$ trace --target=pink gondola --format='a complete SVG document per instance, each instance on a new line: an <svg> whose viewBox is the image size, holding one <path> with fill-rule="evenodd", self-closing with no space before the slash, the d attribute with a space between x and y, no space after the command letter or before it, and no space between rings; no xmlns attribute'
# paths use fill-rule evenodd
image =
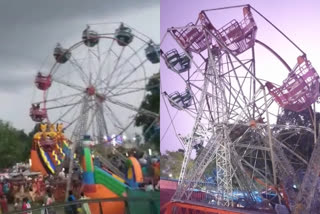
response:
<svg viewBox="0 0 320 214"><path fill-rule="evenodd" d="M254 20L251 12L249 7L244 7L243 9L244 19L239 22L234 19L228 23L218 30L213 26L206 14L202 11L199 15L199 19L202 25L204 26L216 36L219 41L223 43L233 54L238 55L242 53L250 48L254 46L257 29L257 26ZM220 46L222 49L221 45Z"/></svg>
<svg viewBox="0 0 320 214"><path fill-rule="evenodd" d="M52 80L50 75L46 76L44 76L39 72L36 77L35 80L35 84L38 89L42 90L46 90L51 86Z"/></svg>
<svg viewBox="0 0 320 214"><path fill-rule="evenodd" d="M204 32L201 28L195 26L193 23L189 23L186 27L186 28L179 31L178 30L174 30L172 31L175 38L176 38L186 51L190 51L192 52L199 53L206 49L211 44L210 39L209 33L208 36L208 43Z"/></svg>
<svg viewBox="0 0 320 214"><path fill-rule="evenodd" d="M223 41L228 48L233 54L238 55L242 53L250 48L254 46L257 29L257 27L249 7L245 7L244 9L243 7L244 18L242 21L238 22L235 20L233 20L228 23L224 26L218 30L218 32Z"/></svg>
<svg viewBox="0 0 320 214"><path fill-rule="evenodd" d="M47 113L46 109L41 109L39 105L32 105L31 109L30 110L30 116L33 121L38 122L42 122L46 117L47 119Z"/></svg>
<svg viewBox="0 0 320 214"><path fill-rule="evenodd" d="M310 62L305 57L299 56L298 59L298 63L296 67L293 71L289 73L288 77L283 81L283 85L278 88L271 83L267 81L266 86L270 93L274 98L277 103L283 108L297 112L299 112L306 109L318 99L319 95L319 77L316 71L312 66Z"/></svg>

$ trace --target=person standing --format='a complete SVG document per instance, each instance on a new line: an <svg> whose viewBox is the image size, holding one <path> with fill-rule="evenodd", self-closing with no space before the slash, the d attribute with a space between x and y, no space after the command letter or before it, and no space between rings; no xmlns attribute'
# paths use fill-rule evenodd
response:
<svg viewBox="0 0 320 214"><path fill-rule="evenodd" d="M66 207L66 210L68 214L77 214L77 205L70 205ZM76 199L74 195L73 194L72 190L69 191L69 196L67 200L68 202L72 202L76 201Z"/></svg>
<svg viewBox="0 0 320 214"><path fill-rule="evenodd" d="M14 205L14 210L17 211L19 206L20 201L18 197L17 199L16 197Z"/></svg>
<svg viewBox="0 0 320 214"><path fill-rule="evenodd" d="M36 201L35 200L35 196L36 198L35 192L32 186L30 186L29 189L29 194L31 198L32 202Z"/></svg>
<svg viewBox="0 0 320 214"><path fill-rule="evenodd" d="M5 194L3 192L3 185L1 181L0 184L0 195L1 195Z"/></svg>
<svg viewBox="0 0 320 214"><path fill-rule="evenodd" d="M65 168L62 168L62 169L59 173L58 175L61 180L65 180L66 176L64 170L65 172Z"/></svg>
<svg viewBox="0 0 320 214"><path fill-rule="evenodd" d="M153 182L156 183L160 180L160 160L156 160L158 161L154 161L153 165L152 163L153 171Z"/></svg>
<svg viewBox="0 0 320 214"><path fill-rule="evenodd" d="M8 182L6 180L3 186L3 193L6 195L8 195L10 190L10 187Z"/></svg>
<svg viewBox="0 0 320 214"><path fill-rule="evenodd" d="M27 197L27 202L26 203L27 209L31 209L31 205L29 199ZM29 211L28 214L32 214L32 211Z"/></svg>
<svg viewBox="0 0 320 214"><path fill-rule="evenodd" d="M8 211L8 206L7 199L5 195L2 195L2 197L0 201L1 207L2 214L3 213L7 213Z"/></svg>
<svg viewBox="0 0 320 214"><path fill-rule="evenodd" d="M45 203L46 206L52 205L54 203L54 199L51 192L49 191L47 191L47 195ZM55 214L56 212L55 213L54 208L45 208L45 214Z"/></svg>
<svg viewBox="0 0 320 214"><path fill-rule="evenodd" d="M145 192L154 191L154 188L151 180L150 182L149 180L148 185L145 186L145 191L147 191Z"/></svg>
<svg viewBox="0 0 320 214"><path fill-rule="evenodd" d="M159 180L155 187L156 192L157 191L160 191L160 182Z"/></svg>
<svg viewBox="0 0 320 214"><path fill-rule="evenodd" d="M91 213L88 203L83 203L82 205L82 209L84 214L91 214ZM81 194L80 200L87 200L88 199L84 194L82 191Z"/></svg>
<svg viewBox="0 0 320 214"><path fill-rule="evenodd" d="M22 210L27 210L28 208L28 204L27 206L28 199L27 198L23 198L22 206ZM25 212L22 214L31 214L29 212Z"/></svg>

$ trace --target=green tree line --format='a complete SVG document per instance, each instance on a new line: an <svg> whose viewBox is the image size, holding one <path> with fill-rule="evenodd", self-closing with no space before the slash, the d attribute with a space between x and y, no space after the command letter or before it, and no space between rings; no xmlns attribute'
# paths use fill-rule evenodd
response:
<svg viewBox="0 0 320 214"><path fill-rule="evenodd" d="M2 169L10 167L14 165L15 163L20 162L24 162L28 160L30 156L30 152L32 140L32 133L28 134L26 134L23 130L19 130L13 127L10 123L0 120L0 169Z"/></svg>
<svg viewBox="0 0 320 214"><path fill-rule="evenodd" d="M139 127L142 127L144 140L145 140L146 146L156 150L156 151L160 151L160 135L159 118L150 117L150 116L143 114L138 114L135 121L135 125ZM154 112L159 114L160 108L160 73L155 73L149 80L149 81L146 86L146 91L147 89L146 95L140 107L141 108Z"/></svg>

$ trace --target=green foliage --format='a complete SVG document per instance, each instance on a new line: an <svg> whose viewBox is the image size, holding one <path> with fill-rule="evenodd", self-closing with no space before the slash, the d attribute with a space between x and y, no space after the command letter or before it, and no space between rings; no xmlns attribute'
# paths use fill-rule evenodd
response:
<svg viewBox="0 0 320 214"><path fill-rule="evenodd" d="M285 110L281 112L277 119L277 124L285 125L286 124L302 126L313 128L313 120L314 114L312 110L311 109L307 109L300 112L296 112L288 110L285 109ZM320 118L320 113L317 112L316 115L317 125L317 129L318 127L318 122Z"/></svg>
<svg viewBox="0 0 320 214"><path fill-rule="evenodd" d="M295 152L308 161L311 156L313 150L314 144L314 135L310 132L303 130L296 131L296 130L288 128L278 130L278 139L284 143L291 148L295 148ZM300 112L294 112L289 110L285 110L278 116L277 120L277 124L282 125L294 125L298 126L307 127L313 130L314 129L314 125L313 121L314 113L311 109L307 109ZM318 134L320 117L320 113L316 112L316 124L317 136ZM294 159L293 155L288 154L288 159ZM300 165L294 166L296 169L302 167Z"/></svg>
<svg viewBox="0 0 320 214"><path fill-rule="evenodd" d="M181 149L177 151L166 151L166 153L161 155L161 156L160 160L161 172L160 176L169 178L170 177L174 179L178 179L180 174L181 168L183 162L184 154L184 150L181 150ZM188 166L187 165L187 170L191 168L193 164L193 160L190 160ZM168 176L171 174L173 176Z"/></svg>
<svg viewBox="0 0 320 214"><path fill-rule="evenodd" d="M143 114L138 114L136 118L135 125L138 126L142 126L144 135L144 139L147 144L150 144L152 148L158 151L160 150L160 134L159 123L158 118L151 117ZM149 81L146 87L147 88L147 92L145 97L140 107L141 108L157 113L159 113L160 109L160 73L157 73L152 76Z"/></svg>
<svg viewBox="0 0 320 214"><path fill-rule="evenodd" d="M18 130L14 128L7 122L0 120L0 169L1 169L13 166L15 163L20 162L24 162L28 160L30 153L31 146L32 142L32 137L30 134L29 136L22 130Z"/></svg>

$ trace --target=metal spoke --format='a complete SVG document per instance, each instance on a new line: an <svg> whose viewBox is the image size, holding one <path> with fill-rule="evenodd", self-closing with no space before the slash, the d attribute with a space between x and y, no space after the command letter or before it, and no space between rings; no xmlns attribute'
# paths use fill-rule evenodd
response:
<svg viewBox="0 0 320 214"><path fill-rule="evenodd" d="M85 88L74 84L74 83L67 82L63 80L55 78L54 76L53 78L51 79L55 82L63 85L69 87L78 91L84 92L85 90Z"/></svg>
<svg viewBox="0 0 320 214"><path fill-rule="evenodd" d="M126 46L124 47L122 47L121 50L120 54L118 56L112 49L111 51L117 58L116 57L116 61L110 74L110 76L109 74L106 78L106 83L107 87L109 86L111 81L113 77L113 76L117 70L117 67L124 51Z"/></svg>
<svg viewBox="0 0 320 214"><path fill-rule="evenodd" d="M147 77L145 78L138 79L127 81L129 82L125 82L125 81L121 84L117 84L109 86L109 88L105 87L98 89L99 90L105 91L108 92L108 89L118 89L119 86L120 88L120 86L124 88L128 88L126 87L134 84L139 83L143 81L144 82L150 78Z"/></svg>
<svg viewBox="0 0 320 214"><path fill-rule="evenodd" d="M76 105L82 102L80 101L72 103L56 106L48 107L45 109L49 110L62 108L70 106Z"/></svg>
<svg viewBox="0 0 320 214"><path fill-rule="evenodd" d="M112 50L113 46L115 42L115 40L112 40L111 44L108 49L102 62L102 64L100 60L99 62L100 62L99 64L98 75L95 81L94 82L94 86L97 87L98 87L102 82L103 84L106 79L101 80L100 78L102 78L101 73L103 70L104 66L107 61L107 60L109 57ZM108 62L109 64L110 60L110 58Z"/></svg>
<svg viewBox="0 0 320 214"><path fill-rule="evenodd" d="M139 48L135 51L134 49L133 52L130 56L125 59L123 59L123 63L118 66L117 70L118 70L128 63L129 62L131 66L132 64L130 62L130 61L135 55L136 57L138 53L146 47L146 44L145 44ZM120 77L122 74L120 71L118 75Z"/></svg>
<svg viewBox="0 0 320 214"><path fill-rule="evenodd" d="M133 57L137 57L137 55L139 51L144 49L146 46L146 44L144 44L144 45L137 49L137 51L133 50L133 52L130 56L123 60L123 63L118 66L117 65L117 70L115 70L116 73L119 69L123 69L121 68L128 63L131 65L132 65L130 61ZM103 83L107 80L109 79L105 78L96 85L99 85ZM110 51L117 57L118 56L114 51ZM116 76L120 77L122 75L121 72Z"/></svg>
<svg viewBox="0 0 320 214"><path fill-rule="evenodd" d="M55 124L59 121L63 119L61 118L65 118L74 108L78 106L81 102L79 102L73 105L71 105L71 107L64 112L66 113L63 113L58 119L57 118L53 124Z"/></svg>
<svg viewBox="0 0 320 214"><path fill-rule="evenodd" d="M126 76L119 81L119 82L115 84L116 86L121 84L132 75L133 75L135 71L137 71L142 65L143 67L143 64L149 60L146 59L142 62L136 67ZM111 87L108 93L107 94L113 91L116 87L112 88Z"/></svg>
<svg viewBox="0 0 320 214"><path fill-rule="evenodd" d="M130 104L108 97L107 100L107 101L116 105L124 108L138 113L141 114L147 115L153 117L159 117L159 114L156 113L145 109L143 108L138 108Z"/></svg>
<svg viewBox="0 0 320 214"><path fill-rule="evenodd" d="M76 59L72 56L69 61L70 61L70 64L79 72L75 72L78 73L81 79L86 86L88 83L88 79L89 79L86 73L82 67Z"/></svg>
<svg viewBox="0 0 320 214"><path fill-rule="evenodd" d="M110 121L113 123L112 121L115 121L116 123L115 127L120 129L124 129L122 128L125 127L120 121L116 115L113 111L107 104L106 102L105 104L105 108L112 114L110 114L112 118L111 119Z"/></svg>
<svg viewBox="0 0 320 214"><path fill-rule="evenodd" d="M36 104L46 103L58 101L69 98L81 95L84 93L76 93L74 94L63 96L57 98L49 99L44 100L46 101L40 101L33 104Z"/></svg>
<svg viewBox="0 0 320 214"><path fill-rule="evenodd" d="M145 88L138 88L136 89L135 89L128 91L120 93L120 92L124 90L124 89L121 90L114 93L111 94L113 95L109 95L109 97L113 97L125 95L139 92L144 91L147 89Z"/></svg>

